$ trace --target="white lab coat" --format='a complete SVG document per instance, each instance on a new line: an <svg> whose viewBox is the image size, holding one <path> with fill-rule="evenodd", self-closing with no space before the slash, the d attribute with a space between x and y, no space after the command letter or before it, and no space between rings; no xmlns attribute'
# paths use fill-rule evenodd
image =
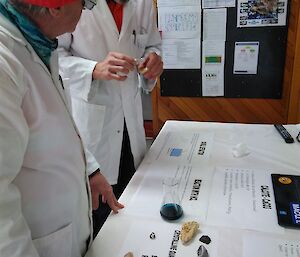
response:
<svg viewBox="0 0 300 257"><path fill-rule="evenodd" d="M87 239L91 234L91 214L89 190L82 144L74 127L73 122L64 102L63 90L58 77L58 55L53 54L51 64L52 75L16 27L0 14L0 257L79 257L85 255Z"/></svg>
<svg viewBox="0 0 300 257"><path fill-rule="evenodd" d="M151 51L160 54L161 46L161 40L157 28L155 10L152 0L131 0L124 6L122 27L120 34L110 10L105 0L100 0L92 11L84 11L73 35L67 34L59 38L59 57L60 73L64 80L68 81L72 108L72 114L77 124L86 147L94 156L96 161L89 154L88 169L90 173L94 171L100 166L101 171L112 185L117 183L124 122L125 118L136 168L144 156L146 147L145 134L143 126L142 107L140 91L141 86L148 90L152 90L156 81L148 81L138 75L137 71L130 72L125 82L92 80L92 72L97 62L104 60L110 51L123 53L138 59L145 56Z"/></svg>

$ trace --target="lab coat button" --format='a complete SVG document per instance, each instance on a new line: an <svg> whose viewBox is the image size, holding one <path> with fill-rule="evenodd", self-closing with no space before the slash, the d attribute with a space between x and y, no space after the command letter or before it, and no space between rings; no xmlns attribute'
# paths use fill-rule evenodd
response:
<svg viewBox="0 0 300 257"><path fill-rule="evenodd" d="M117 130L117 133L120 133L120 130Z"/></svg>

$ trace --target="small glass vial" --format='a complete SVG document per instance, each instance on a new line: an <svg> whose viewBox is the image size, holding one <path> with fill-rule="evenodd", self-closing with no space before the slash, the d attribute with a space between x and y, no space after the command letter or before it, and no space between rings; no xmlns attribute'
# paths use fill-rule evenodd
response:
<svg viewBox="0 0 300 257"><path fill-rule="evenodd" d="M169 220L175 220L179 218L183 215L183 211L181 205L178 194L179 183L178 179L170 177L168 177L163 179L163 198L162 205L160 211L161 216L166 219Z"/></svg>

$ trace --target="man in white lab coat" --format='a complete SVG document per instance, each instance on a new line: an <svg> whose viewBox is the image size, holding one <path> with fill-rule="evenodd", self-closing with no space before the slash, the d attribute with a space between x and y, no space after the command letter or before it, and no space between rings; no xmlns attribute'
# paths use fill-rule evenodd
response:
<svg viewBox="0 0 300 257"><path fill-rule="evenodd" d="M63 88L58 76L58 57L55 51L57 44L56 36L73 31L80 17L84 3L90 8L93 3L87 0L36 0L0 0L0 7L0 257L80 257L84 255L91 240L91 210L88 179L86 172L86 165L82 145L71 116L66 106ZM103 191L107 198L111 199L112 195L105 194L105 189L112 187L102 179Z"/></svg>
<svg viewBox="0 0 300 257"><path fill-rule="evenodd" d="M113 186L117 198L121 194L143 158L146 148L145 134L143 126L142 108L140 90L140 86L149 91L155 86L156 78L162 73L163 67L160 55L161 49L161 39L157 28L155 10L152 0L100 0L90 15L84 12L75 31L71 34L64 35L59 38L60 51L59 56L60 73L68 85L68 89L70 93L72 113L90 157L88 163L90 174L100 168L101 172ZM96 225L95 231L99 230L106 214L99 213L100 224ZM97 195L93 198L93 202L99 202Z"/></svg>

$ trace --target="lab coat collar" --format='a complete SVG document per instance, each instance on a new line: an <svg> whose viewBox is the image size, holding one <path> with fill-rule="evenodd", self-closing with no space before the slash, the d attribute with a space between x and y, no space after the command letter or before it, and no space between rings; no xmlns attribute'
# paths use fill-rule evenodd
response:
<svg viewBox="0 0 300 257"><path fill-rule="evenodd" d="M2 31L17 42L27 48L30 53L32 57L33 61L39 63L45 70L49 75L50 76L51 76L49 71L47 67L39 57L34 50L30 44L25 38L20 31L14 24L4 17L5 16L0 15L0 30Z"/></svg>
<svg viewBox="0 0 300 257"><path fill-rule="evenodd" d="M128 33L127 30L128 27L131 19L134 14L136 11L136 0L130 0L129 2L125 4L123 11L123 17L122 26L119 39L120 41L123 36L124 36L124 34Z"/></svg>
<svg viewBox="0 0 300 257"><path fill-rule="evenodd" d="M111 29L116 37L117 39L119 36L119 32L112 14L106 1L107 0L101 0L103 1L99 1L92 11L95 15L95 20L96 18L98 23L104 22L107 23L107 29Z"/></svg>
<svg viewBox="0 0 300 257"><path fill-rule="evenodd" d="M1 14L0 15L0 31L1 31L8 36L24 46L26 46L26 41L25 39L21 33L15 25L5 17Z"/></svg>
<svg viewBox="0 0 300 257"><path fill-rule="evenodd" d="M107 23L107 28L112 30L116 38L120 41L120 40L127 31L126 31L129 25L130 21L136 10L136 0L131 0L127 3L125 5L123 9L123 18L121 31L119 34L119 32L112 14L110 10L106 1L107 0L101 0L103 1L99 1L93 11L99 12L98 14L96 13L95 17L98 21L99 22L103 22Z"/></svg>
<svg viewBox="0 0 300 257"><path fill-rule="evenodd" d="M42 66L46 73L52 78L53 82L65 104L66 104L66 100L64 96L64 92L62 90L62 86L58 78L56 78L52 75L47 67L36 53L30 44L25 38L15 25L8 20L4 16L0 15L0 31L1 31L17 42L25 47L29 51L34 62L35 62ZM52 73L56 75L58 75L58 67L55 67L58 65L57 61L54 65L55 59L56 58L57 58L56 52L55 50L52 54L50 61L50 68L53 72Z"/></svg>

